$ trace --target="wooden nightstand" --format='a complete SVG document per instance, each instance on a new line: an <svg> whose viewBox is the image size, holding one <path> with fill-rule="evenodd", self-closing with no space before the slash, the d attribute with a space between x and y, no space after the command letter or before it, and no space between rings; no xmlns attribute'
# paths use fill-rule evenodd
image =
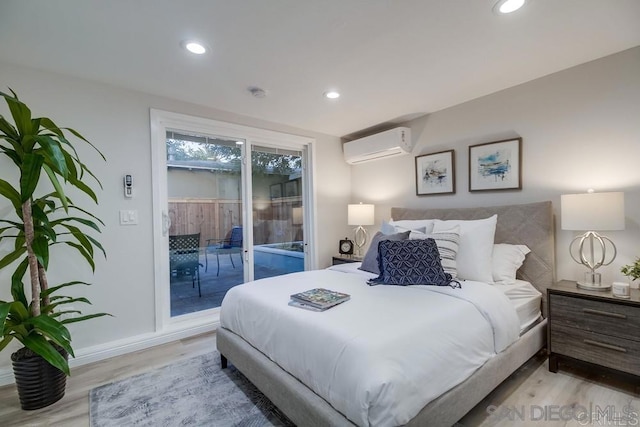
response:
<svg viewBox="0 0 640 427"><path fill-rule="evenodd" d="M614 297L610 291L603 292L578 289L575 282L564 280L553 285L547 292L549 311L548 343L549 347L549 370L556 373L558 369L558 358L565 356L640 376L640 291L632 288L630 300Z"/></svg>
<svg viewBox="0 0 640 427"><path fill-rule="evenodd" d="M335 265L347 263L361 262L363 258L363 257L358 256L354 255L335 255L332 259L332 265Z"/></svg>

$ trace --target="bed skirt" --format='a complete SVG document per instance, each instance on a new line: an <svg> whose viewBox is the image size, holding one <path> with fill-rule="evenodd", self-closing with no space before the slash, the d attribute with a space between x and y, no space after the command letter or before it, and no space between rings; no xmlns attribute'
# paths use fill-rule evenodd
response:
<svg viewBox="0 0 640 427"><path fill-rule="evenodd" d="M354 424L337 411L323 399L239 336L222 327L217 330L217 350L239 370L288 417L297 425L312 426L353 426ZM547 320L543 319L504 351L488 361L469 378L425 406L407 425L424 425L450 427L475 406L496 387L546 345L546 336Z"/></svg>

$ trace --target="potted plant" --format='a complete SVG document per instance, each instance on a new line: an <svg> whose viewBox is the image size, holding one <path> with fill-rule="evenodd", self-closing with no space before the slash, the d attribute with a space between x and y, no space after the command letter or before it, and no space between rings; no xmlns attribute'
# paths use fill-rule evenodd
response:
<svg viewBox="0 0 640 427"><path fill-rule="evenodd" d="M0 207L7 207L9 213L0 217L0 270L15 266L11 276L9 301L0 300L1 351L15 338L25 346L11 355L22 409L35 409L50 405L64 395L66 376L70 374L67 357L74 354L71 344L71 336L66 324L106 315L102 313L84 315L77 309L64 309L72 304L91 303L85 298L60 295L61 290L89 284L80 280L53 285L48 282L47 272L50 262L50 254L55 247L66 247L95 270L94 256L97 249L106 256L103 246L90 234L100 232L100 225L105 225L97 217L77 205L68 195L68 189L72 188L86 194L97 204L97 196L87 181L101 186L99 181L80 159L74 146L66 136L71 135L90 146L105 160L99 150L73 129L59 127L49 118L33 118L30 110L12 90L10 94L0 92L9 109L12 123L0 114L0 160L14 168L3 165L0 175Z"/></svg>
<svg viewBox="0 0 640 427"><path fill-rule="evenodd" d="M633 281L638 280L640 277L640 257L638 257L633 264L623 266L621 269L622 274L628 277Z"/></svg>

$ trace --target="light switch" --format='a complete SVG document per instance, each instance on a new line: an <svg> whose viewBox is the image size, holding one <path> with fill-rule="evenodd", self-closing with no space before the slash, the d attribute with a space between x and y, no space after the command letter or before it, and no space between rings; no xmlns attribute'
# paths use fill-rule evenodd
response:
<svg viewBox="0 0 640 427"><path fill-rule="evenodd" d="M120 210L120 225L137 225L138 223L138 211L136 210Z"/></svg>

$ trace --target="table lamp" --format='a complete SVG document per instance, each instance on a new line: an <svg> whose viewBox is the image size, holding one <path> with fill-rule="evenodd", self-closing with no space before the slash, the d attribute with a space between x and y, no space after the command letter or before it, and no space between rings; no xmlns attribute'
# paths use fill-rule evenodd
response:
<svg viewBox="0 0 640 427"><path fill-rule="evenodd" d="M292 221L292 242L297 242L303 240L303 232L302 228L303 220L303 210L302 205L298 207L292 207L292 211L291 215Z"/></svg>
<svg viewBox="0 0 640 427"><path fill-rule="evenodd" d="M303 214L302 207L293 207L292 210L292 224L295 225L299 225L303 224Z"/></svg>
<svg viewBox="0 0 640 427"><path fill-rule="evenodd" d="M374 204L364 204L360 203L358 204L348 204L348 225L353 225L357 226L354 231L354 241L358 249L358 256L361 256L361 249L366 243L368 235L363 225L372 225L375 223L374 218Z"/></svg>
<svg viewBox="0 0 640 427"><path fill-rule="evenodd" d="M601 284L601 274L594 271L600 267L611 264L617 255L615 244L608 238L599 234L598 231L604 231L623 230L625 225L624 192L616 192L594 193L591 189L589 193L561 195L561 226L563 230L577 230L586 232L572 240L569 250L573 260L589 268L585 275L584 281L578 281L577 286L582 289L603 291L611 288L611 284ZM613 249L611 255L607 251L607 245Z"/></svg>

